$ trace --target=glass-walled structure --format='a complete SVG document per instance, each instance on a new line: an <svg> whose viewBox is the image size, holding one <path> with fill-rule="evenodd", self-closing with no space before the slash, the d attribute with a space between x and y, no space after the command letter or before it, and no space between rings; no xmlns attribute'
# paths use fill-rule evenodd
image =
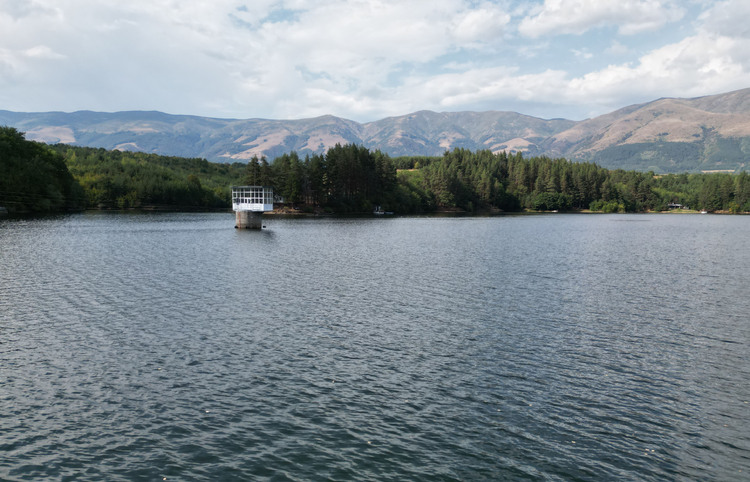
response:
<svg viewBox="0 0 750 482"><path fill-rule="evenodd" d="M241 211L260 212L272 211L274 198L273 192L273 188L269 186L232 186L232 200L233 210L237 212Z"/></svg>

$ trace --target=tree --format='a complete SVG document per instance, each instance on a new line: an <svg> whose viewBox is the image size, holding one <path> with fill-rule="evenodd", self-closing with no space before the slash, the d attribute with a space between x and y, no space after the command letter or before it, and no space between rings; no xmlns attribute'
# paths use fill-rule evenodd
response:
<svg viewBox="0 0 750 482"><path fill-rule="evenodd" d="M247 164L246 173L242 184L249 185L263 185L261 182L261 168L259 160L255 154Z"/></svg>
<svg viewBox="0 0 750 482"><path fill-rule="evenodd" d="M12 127L0 127L0 205L12 212L44 212L74 210L83 208L85 200L82 188L74 178L65 164L63 156L45 145L25 139L25 135Z"/></svg>

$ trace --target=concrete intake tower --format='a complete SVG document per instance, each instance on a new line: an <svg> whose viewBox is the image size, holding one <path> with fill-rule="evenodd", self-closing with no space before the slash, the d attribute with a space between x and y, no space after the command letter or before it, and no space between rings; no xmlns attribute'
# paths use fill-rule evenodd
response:
<svg viewBox="0 0 750 482"><path fill-rule="evenodd" d="M273 188L269 186L232 186L232 202L233 210L236 214L236 219L235 228L242 229L262 229L262 214L273 210L273 201L274 199Z"/></svg>

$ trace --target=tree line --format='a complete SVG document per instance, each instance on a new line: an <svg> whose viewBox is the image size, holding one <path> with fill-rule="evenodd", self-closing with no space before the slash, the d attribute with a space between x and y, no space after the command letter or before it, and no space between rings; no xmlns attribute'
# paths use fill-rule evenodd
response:
<svg viewBox="0 0 750 482"><path fill-rule="evenodd" d="M378 150L372 151L358 144L336 145L325 153L301 157L294 152L277 157L271 163L265 158L254 157L247 163L213 163L205 160L64 145L49 146L27 140L14 128L0 127L0 205L17 212L54 211L78 209L226 209L230 207L230 185L271 185L288 205L307 211L352 212L371 212L376 207L405 214L446 210L478 211L487 210L518 211L522 210L628 212L663 211L676 204L709 211L750 212L750 177L749 173L683 174L656 175L652 172L609 170L592 163L579 163L544 157L524 158L521 153L479 151L457 148L438 157L417 156L392 158Z"/></svg>
<svg viewBox="0 0 750 482"><path fill-rule="evenodd" d="M626 212L664 211L675 205L711 211L750 212L750 175L744 171L737 175L726 173L656 175L652 172L609 170L590 162L580 163L545 157L524 158L521 153L475 151L459 148L447 152L441 157L402 157L391 159L379 151L371 152L360 146L336 146L325 155L307 156L303 161L294 153L282 156L269 165L264 159L249 162L247 181L269 182L289 202L307 205L320 205L365 212L374 204L382 205L383 209L405 213L428 212L442 209L518 211L522 210Z"/></svg>

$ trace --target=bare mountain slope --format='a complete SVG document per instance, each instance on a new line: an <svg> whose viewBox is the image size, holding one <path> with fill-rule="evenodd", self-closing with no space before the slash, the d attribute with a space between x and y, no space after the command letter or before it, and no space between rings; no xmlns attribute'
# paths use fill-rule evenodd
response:
<svg viewBox="0 0 750 482"><path fill-rule="evenodd" d="M575 124L575 122L561 119L545 120L511 112L472 112L440 113L429 111L421 111L407 115L388 118L364 125L364 144L376 146L383 150L396 155L438 155L445 151L458 147L468 148L474 150L489 149L495 152L504 151L522 151L536 154L540 153L539 144L551 135Z"/></svg>
<svg viewBox="0 0 750 482"><path fill-rule="evenodd" d="M239 120L170 115L156 112L119 112L110 114L84 111L70 113L17 113L0 111L0 124L8 124L25 131L29 139L52 143L58 142L126 150L136 150L191 157L204 157L213 161L245 161L256 155L272 158L293 150L301 154L324 152L337 143L355 143L382 150L393 156L410 155L440 155L446 150L462 146L470 149L517 150L539 154L539 144L551 135L576 124L565 119L545 120L510 112L482 112L440 113L425 111L364 124L332 116L298 120L271 120L259 119Z"/></svg>
<svg viewBox="0 0 750 482"><path fill-rule="evenodd" d="M721 169L732 170L748 168L750 156L750 88L724 94L689 99L667 98L623 108L605 115L579 122L561 119L545 120L517 113L496 111L442 113L422 111L363 124L332 116L296 120L226 119L173 115L156 112L130 112L102 113L86 111L73 112L21 113L0 111L0 125L11 125L27 133L27 138L50 143L58 142L114 149L133 150L188 157L200 157L219 162L245 162L253 156L272 158L291 151L301 154L321 153L338 143L353 143L384 151L392 156L413 155L441 155L444 151L458 147L474 150L521 151L528 155L543 155L595 162L606 167L674 172Z"/></svg>
<svg viewBox="0 0 750 482"><path fill-rule="evenodd" d="M609 167L621 167L670 171L689 163L689 169L733 169L747 167L746 161L750 156L750 88L725 94L689 99L664 98L645 104L630 106L611 113L578 123L570 129L551 136L543 146L551 153L578 160L593 160Z"/></svg>

